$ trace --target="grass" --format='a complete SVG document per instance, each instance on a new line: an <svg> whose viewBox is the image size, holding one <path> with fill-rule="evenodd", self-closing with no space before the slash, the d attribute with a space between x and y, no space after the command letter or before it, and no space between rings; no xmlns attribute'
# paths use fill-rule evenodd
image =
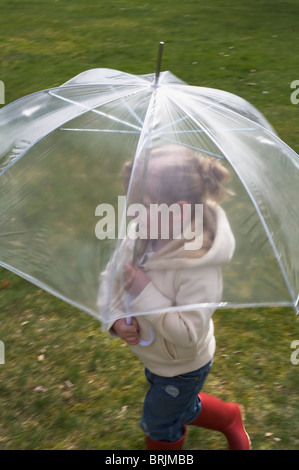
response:
<svg viewBox="0 0 299 470"><path fill-rule="evenodd" d="M298 8L296 0L280 1L261 0L224 2L220 0L179 2L175 0L158 2L116 0L111 5L101 0L73 1L1 0L0 57L0 78L5 84L6 103L38 90L59 85L84 70L96 67L107 67L139 74L154 72L158 42L165 41L162 70L169 70L190 84L226 89L247 99L265 114L280 135L295 151L299 152L298 131L298 108L290 102L290 83L298 77L296 47L298 39L297 24ZM5 270L0 269L0 339L5 345L6 364L0 366L0 449L143 449L144 441L139 422L146 385L141 366L120 340L112 340L102 333L98 322ZM299 449L297 393L299 383L297 366L291 363L291 342L299 339L298 320L290 309L261 309L256 311L219 311L214 315L218 352L205 390L226 399L242 401L247 411L247 426L255 450ZM215 433L190 429L186 444L187 449L226 449L223 436Z"/></svg>

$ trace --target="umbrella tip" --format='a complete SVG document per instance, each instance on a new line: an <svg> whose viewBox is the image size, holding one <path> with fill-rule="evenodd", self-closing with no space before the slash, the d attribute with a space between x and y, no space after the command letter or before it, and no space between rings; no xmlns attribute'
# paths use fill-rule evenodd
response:
<svg viewBox="0 0 299 470"><path fill-rule="evenodd" d="M155 81L154 86L157 87L158 85L159 78L161 69L162 58L163 52L164 42L160 42L159 44L158 53L157 64L155 77Z"/></svg>

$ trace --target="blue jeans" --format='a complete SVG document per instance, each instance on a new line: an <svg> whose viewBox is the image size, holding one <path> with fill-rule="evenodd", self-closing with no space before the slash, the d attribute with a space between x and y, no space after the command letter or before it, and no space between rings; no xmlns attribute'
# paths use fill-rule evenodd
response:
<svg viewBox="0 0 299 470"><path fill-rule="evenodd" d="M181 438L184 433L184 424L192 423L200 413L201 409L201 404L198 395L209 373L213 361L210 362L198 370L185 374L173 377L162 377L152 373L147 369L145 369L145 374L150 386L145 398L143 413L140 424L142 429L148 437L156 441L174 442Z"/></svg>

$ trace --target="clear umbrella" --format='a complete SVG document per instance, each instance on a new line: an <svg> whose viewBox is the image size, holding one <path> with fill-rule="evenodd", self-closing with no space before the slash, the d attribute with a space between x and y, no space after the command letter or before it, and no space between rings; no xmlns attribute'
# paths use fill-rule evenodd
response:
<svg viewBox="0 0 299 470"><path fill-rule="evenodd" d="M134 221L127 217L133 203L145 204L145 188L155 187L156 176L150 169L161 148L168 151L182 169L176 176L171 172L171 186L175 192L184 185L186 173L183 166L186 152L199 159L219 162L231 175L229 186L231 193L222 204L235 239L235 249L232 259L222 261L223 295L219 298L200 298L180 304L180 309L252 307L273 305L293 306L298 314L299 274L298 237L299 233L299 205L298 192L299 158L276 134L264 117L250 103L225 91L187 85L168 71L160 73L159 66L155 74L137 76L111 69L97 69L84 72L61 86L38 92L5 106L0 112L0 265L10 270L107 324L122 316L130 315L130 307L126 306L128 298L121 282L123 268L128 259L122 259L122 248L134 227ZM99 294L99 281L108 264L110 272L104 303ZM157 307L134 309L134 315L162 313L161 304ZM123 171L126 162L134 160L128 179L124 185ZM130 256L135 264L136 239L132 235ZM119 308L111 308L116 288L119 296ZM164 308L169 311L178 309L174 298L171 305ZM158 195L156 202L164 202Z"/></svg>

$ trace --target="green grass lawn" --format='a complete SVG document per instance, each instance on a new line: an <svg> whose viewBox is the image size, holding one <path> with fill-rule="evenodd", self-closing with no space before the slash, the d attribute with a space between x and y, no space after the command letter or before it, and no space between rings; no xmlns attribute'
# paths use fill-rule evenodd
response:
<svg viewBox="0 0 299 470"><path fill-rule="evenodd" d="M162 3L157 1L117 0L110 4L101 0L58 0L0 0L0 80L4 81L6 103L39 90L59 85L86 69L105 67L140 74L155 72L158 41L165 41L162 70L168 70L190 84L224 89L237 94L251 102L267 117L282 138L298 153L299 149L299 105L290 104L291 82L298 79L298 0L276 1L264 0L240 1L166 0ZM101 331L101 326L96 320L53 297L7 271L0 269L0 339L5 345L5 364L0 365L0 449L144 449L144 439L139 423L146 386L142 367L120 340L113 340ZM204 389L225 399L241 401L246 409L246 421L254 449L261 450L299 449L297 392L299 385L298 365L291 363L291 342L299 339L299 321L292 309L272 309L220 311L215 314L217 350L212 371ZM216 433L192 428L188 434L185 449L226 449L225 439Z"/></svg>

